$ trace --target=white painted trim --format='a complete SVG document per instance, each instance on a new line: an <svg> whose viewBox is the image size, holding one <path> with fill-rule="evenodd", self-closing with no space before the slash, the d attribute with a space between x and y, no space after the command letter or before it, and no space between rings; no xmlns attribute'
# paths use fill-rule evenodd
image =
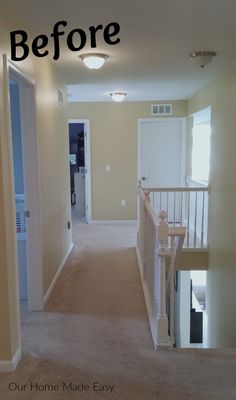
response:
<svg viewBox="0 0 236 400"><path fill-rule="evenodd" d="M90 224L92 219L92 210L91 189L91 153L90 126L90 120L88 119L69 119L67 124L74 123L81 123L85 125L85 129L87 137L86 138L87 143L86 147L85 158L85 168L87 169L87 173L85 175L85 197L86 217L86 221L89 225Z"/></svg>
<svg viewBox="0 0 236 400"><path fill-rule="evenodd" d="M208 181L205 181L194 179L190 176L187 176L186 179L186 183L191 187L195 186L195 187L197 186L202 187L206 188L204 187L209 187Z"/></svg>
<svg viewBox="0 0 236 400"><path fill-rule="evenodd" d="M158 345L157 344L157 319L153 316L150 298L148 289L143 278L143 264L142 262L140 253L138 248L136 246L136 253L139 267L141 283L142 283L142 287L145 300L146 308L148 316L149 323L152 337L155 350L157 350Z"/></svg>
<svg viewBox="0 0 236 400"><path fill-rule="evenodd" d="M45 306L49 299L55 286L61 272L64 267L69 256L73 248L73 244L72 242L62 261L54 277L52 282L45 295L44 296L43 300L44 306Z"/></svg>
<svg viewBox="0 0 236 400"><path fill-rule="evenodd" d="M16 74L16 78L19 77L25 81L27 83L33 86L37 85L36 84L36 81L33 79L26 73L17 65L9 59L8 59L6 55L4 55L2 56L6 59L8 67L10 67Z"/></svg>
<svg viewBox="0 0 236 400"><path fill-rule="evenodd" d="M89 223L97 225L111 225L124 224L122 225L131 224L137 224L137 220L93 220Z"/></svg>
<svg viewBox="0 0 236 400"><path fill-rule="evenodd" d="M19 348L16 352L12 359L13 360L5 361L0 361L0 373L5 373L14 372L21 358L21 348Z"/></svg>

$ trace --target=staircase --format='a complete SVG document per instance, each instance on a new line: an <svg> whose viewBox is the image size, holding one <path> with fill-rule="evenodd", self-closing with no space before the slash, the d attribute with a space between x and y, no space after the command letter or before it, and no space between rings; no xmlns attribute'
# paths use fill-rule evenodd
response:
<svg viewBox="0 0 236 400"><path fill-rule="evenodd" d="M175 314L174 296L176 274L176 270L208 269L207 228L208 188L144 188L140 185L138 189L138 223L137 246L137 256L150 325L155 349L174 346L175 342L174 322ZM159 201L156 200L159 195Z"/></svg>

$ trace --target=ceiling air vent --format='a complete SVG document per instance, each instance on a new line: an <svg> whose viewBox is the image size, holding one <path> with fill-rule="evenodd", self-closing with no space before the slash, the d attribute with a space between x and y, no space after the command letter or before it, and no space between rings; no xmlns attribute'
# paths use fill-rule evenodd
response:
<svg viewBox="0 0 236 400"><path fill-rule="evenodd" d="M61 106L65 105L64 104L64 94L62 90L61 89L57 89L58 97L58 104Z"/></svg>
<svg viewBox="0 0 236 400"><path fill-rule="evenodd" d="M151 114L154 115L160 115L164 116L168 115L172 115L172 104L154 104L152 105L151 106Z"/></svg>

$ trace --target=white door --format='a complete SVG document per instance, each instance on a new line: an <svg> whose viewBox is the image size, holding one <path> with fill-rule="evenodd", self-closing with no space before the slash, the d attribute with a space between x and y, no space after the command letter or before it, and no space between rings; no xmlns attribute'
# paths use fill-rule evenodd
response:
<svg viewBox="0 0 236 400"><path fill-rule="evenodd" d="M182 150L183 148L183 119L175 119L171 120L143 120L140 122L141 148L141 153L140 178L144 187L177 187L182 184L183 174L183 159L184 155Z"/></svg>
<svg viewBox="0 0 236 400"><path fill-rule="evenodd" d="M138 177L143 187L157 188L158 187L179 187L184 184L185 148L185 118L176 119L146 119L139 120L139 168ZM170 193L168 201L166 194L158 195L160 194L153 195L153 204L156 209L167 209L167 201L169 202L168 206L171 208L168 213L170 222L173 217L173 210L171 196L175 195ZM180 200L177 193L175 200L176 204L175 215L177 219L178 207Z"/></svg>

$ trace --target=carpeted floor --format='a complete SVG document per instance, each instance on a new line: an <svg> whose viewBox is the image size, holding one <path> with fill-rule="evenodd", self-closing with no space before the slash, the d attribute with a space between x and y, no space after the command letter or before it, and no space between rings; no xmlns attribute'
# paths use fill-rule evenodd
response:
<svg viewBox="0 0 236 400"><path fill-rule="evenodd" d="M40 313L22 313L22 325L23 357L15 372L11 374L0 374L0 399L35 400L89 399L136 400L219 400L236 398L236 350L210 350L182 349L154 351L151 340L134 247L136 236L134 225L123 225L111 226L74 224L74 248L60 277L45 311ZM12 391L8 388L10 382Z"/></svg>

